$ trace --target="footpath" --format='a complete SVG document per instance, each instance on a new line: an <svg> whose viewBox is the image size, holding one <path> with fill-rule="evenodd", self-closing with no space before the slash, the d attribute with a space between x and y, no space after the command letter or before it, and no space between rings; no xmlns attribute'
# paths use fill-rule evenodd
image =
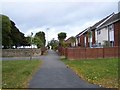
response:
<svg viewBox="0 0 120 90"><path fill-rule="evenodd" d="M49 50L48 53L49 54L45 56L41 56L40 58L43 62L43 64L33 77L31 81L29 83L29 88L100 88L99 86L88 83L88 82L81 79L70 69L66 67L66 66L61 60L60 62L60 58L57 54L57 53L51 50Z"/></svg>

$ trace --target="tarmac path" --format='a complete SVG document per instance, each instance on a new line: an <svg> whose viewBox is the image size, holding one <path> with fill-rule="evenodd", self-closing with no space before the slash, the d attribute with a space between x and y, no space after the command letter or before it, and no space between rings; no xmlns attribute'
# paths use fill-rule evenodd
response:
<svg viewBox="0 0 120 90"><path fill-rule="evenodd" d="M74 74L76 73L71 70L72 69L67 68L65 64L61 61L60 62L60 58L57 54L57 53L51 50L48 50L48 55L44 56L40 56L40 58L43 62L43 64L33 77L31 81L29 83L29 88L101 88L97 85L91 84L86 81L85 81L78 77L78 75Z"/></svg>

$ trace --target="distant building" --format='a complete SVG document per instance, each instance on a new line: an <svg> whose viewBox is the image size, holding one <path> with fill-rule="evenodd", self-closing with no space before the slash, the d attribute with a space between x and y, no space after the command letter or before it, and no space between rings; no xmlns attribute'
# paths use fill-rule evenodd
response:
<svg viewBox="0 0 120 90"><path fill-rule="evenodd" d="M65 43L66 43L68 47L72 47L76 46L76 39L74 43L72 40L72 37L69 37L66 41L65 39Z"/></svg>

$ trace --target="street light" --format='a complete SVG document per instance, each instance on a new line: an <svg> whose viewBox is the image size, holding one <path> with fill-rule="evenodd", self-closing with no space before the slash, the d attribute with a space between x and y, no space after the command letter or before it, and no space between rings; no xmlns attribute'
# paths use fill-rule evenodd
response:
<svg viewBox="0 0 120 90"><path fill-rule="evenodd" d="M48 46L48 32L49 28L46 29L47 33L47 42L46 42Z"/></svg>
<svg viewBox="0 0 120 90"><path fill-rule="evenodd" d="M31 31L31 51L30 56L30 60L32 60L32 37L33 33Z"/></svg>

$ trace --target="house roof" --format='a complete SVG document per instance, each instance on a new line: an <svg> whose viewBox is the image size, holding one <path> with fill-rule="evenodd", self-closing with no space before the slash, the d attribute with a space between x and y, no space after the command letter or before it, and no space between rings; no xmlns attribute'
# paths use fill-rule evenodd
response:
<svg viewBox="0 0 120 90"><path fill-rule="evenodd" d="M94 30L95 29L106 21L112 16L115 14L113 13L108 16L104 18L95 24L91 27L91 30Z"/></svg>
<svg viewBox="0 0 120 90"><path fill-rule="evenodd" d="M86 31L84 29L83 31L76 35L75 37L81 36L79 35L82 33Z"/></svg>
<svg viewBox="0 0 120 90"><path fill-rule="evenodd" d="M64 41L67 43L71 43L71 38L75 36L72 36L70 37L66 40Z"/></svg>
<svg viewBox="0 0 120 90"><path fill-rule="evenodd" d="M115 14L113 13L108 16L104 18L98 22L96 23L91 27L89 27L81 32L74 37L78 37L85 33L89 30L94 30L99 26L109 19L111 17Z"/></svg>
<svg viewBox="0 0 120 90"><path fill-rule="evenodd" d="M85 33L89 30L90 30L91 27L88 27L88 28L84 30L75 36L76 37L80 36Z"/></svg>
<svg viewBox="0 0 120 90"><path fill-rule="evenodd" d="M71 37L70 37L66 40L65 41L65 42L70 43L70 41Z"/></svg>
<svg viewBox="0 0 120 90"><path fill-rule="evenodd" d="M120 12L116 14L115 14L105 22L98 28L102 28L116 22L120 20Z"/></svg>

